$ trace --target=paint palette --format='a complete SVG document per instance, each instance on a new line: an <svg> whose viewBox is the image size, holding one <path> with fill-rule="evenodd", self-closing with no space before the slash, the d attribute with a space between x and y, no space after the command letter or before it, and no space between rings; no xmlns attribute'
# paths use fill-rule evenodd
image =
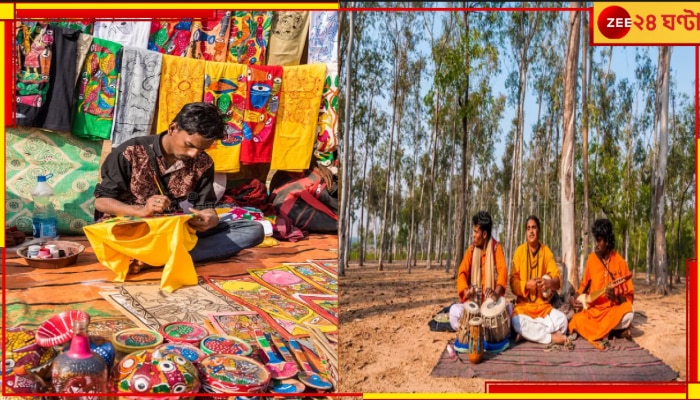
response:
<svg viewBox="0 0 700 400"><path fill-rule="evenodd" d="M131 328L115 333L112 339L112 343L117 351L124 353L131 353L137 351L151 349L163 343L163 336L159 333L150 329L136 328Z"/></svg>

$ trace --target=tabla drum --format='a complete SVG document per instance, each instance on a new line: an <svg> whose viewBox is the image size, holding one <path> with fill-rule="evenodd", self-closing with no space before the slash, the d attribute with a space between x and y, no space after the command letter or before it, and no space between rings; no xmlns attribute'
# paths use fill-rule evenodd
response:
<svg viewBox="0 0 700 400"><path fill-rule="evenodd" d="M482 361L484 349L483 321L481 317L474 317L469 322L469 328L470 332L468 342L468 356L471 363L476 364Z"/></svg>
<svg viewBox="0 0 700 400"><path fill-rule="evenodd" d="M543 300L548 301L550 300L553 294L553 291L549 289L546 289L541 292ZM550 275L546 274L545 273L542 277L542 279L549 280L551 280L552 279Z"/></svg>
<svg viewBox="0 0 700 400"><path fill-rule="evenodd" d="M457 334L456 342L455 346L457 351L462 351L466 352L470 330L469 327L469 323L472 318L480 316L481 314L479 307L476 303L471 301L466 301L463 305L464 310L463 311L459 321L459 328Z"/></svg>
<svg viewBox="0 0 700 400"><path fill-rule="evenodd" d="M495 302L490 298L485 300L481 307L481 313L483 321L484 331L484 339L486 343L487 350L491 347L493 351L500 351L504 349L499 345L503 344L507 347L510 335L511 323L505 299L502 295Z"/></svg>

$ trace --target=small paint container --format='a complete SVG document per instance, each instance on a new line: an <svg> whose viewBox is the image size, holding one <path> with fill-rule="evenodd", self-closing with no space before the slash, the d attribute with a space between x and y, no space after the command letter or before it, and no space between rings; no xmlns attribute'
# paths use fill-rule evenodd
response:
<svg viewBox="0 0 700 400"><path fill-rule="evenodd" d="M48 259L52 258L52 256L50 250L45 248L41 248L38 253L38 258L41 259Z"/></svg>
<svg viewBox="0 0 700 400"><path fill-rule="evenodd" d="M46 244L48 245L44 245L44 248L50 250L48 251L52 252L57 250L57 246L52 244Z"/></svg>
<svg viewBox="0 0 700 400"><path fill-rule="evenodd" d="M27 251L27 257L38 257L41 246L37 245L29 245Z"/></svg>

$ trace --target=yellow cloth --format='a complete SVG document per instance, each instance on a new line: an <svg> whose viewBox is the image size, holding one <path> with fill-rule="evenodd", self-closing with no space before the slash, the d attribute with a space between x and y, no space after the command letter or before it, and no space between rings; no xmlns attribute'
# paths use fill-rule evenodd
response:
<svg viewBox="0 0 700 400"><path fill-rule="evenodd" d="M216 172L234 173L240 171L240 152L243 136L242 131L243 119L247 94L247 78L248 70L247 65L241 64L218 62L206 62L205 71L205 79L209 84L204 89L204 102L216 105L225 117L224 119L227 125L226 137L222 140L216 140L206 152L213 159Z"/></svg>
<svg viewBox="0 0 700 400"><path fill-rule="evenodd" d="M470 286L471 278L472 258L474 247L471 244L465 253L458 270L457 283L457 290L462 304L469 299L463 297L463 291ZM495 286L501 285L505 289L507 281L507 269L503 249L499 242L497 242L491 246L495 246L495 267L496 269ZM482 284L482 298L485 298L486 276L483 270L486 265L486 252L482 250L481 254Z"/></svg>
<svg viewBox="0 0 700 400"><path fill-rule="evenodd" d="M318 118L326 72L326 64L301 65L303 66L283 67L283 79L280 92L280 102L275 130L275 136L270 169L275 170L303 170L309 168L314 144L316 137L316 130L318 123Z"/></svg>
<svg viewBox="0 0 700 400"><path fill-rule="evenodd" d="M622 319L625 314L632 312L632 304L634 296L634 287L631 279L615 288L615 295L624 295L627 301L617 306L604 295L600 297L591 304L588 309L580 311L574 315L569 323L569 332L577 331L583 337L590 340L597 340L606 336ZM604 288L614 280L625 276L630 273L627 263L614 249L610 254L608 268L613 275L613 278L595 253L589 255L581 284L578 293L581 294L590 279L591 283L588 293Z"/></svg>
<svg viewBox="0 0 700 400"><path fill-rule="evenodd" d="M119 217L106 221L90 225L84 227L84 232L94 250L96 256L99 261L117 274L115 281L124 282L128 272L131 259L135 259L152 266L159 266L164 265L161 281L161 289L167 292L171 292L182 286L197 284L197 275L189 252L197 243L196 231L186 223L192 215L177 215L133 220L128 217Z"/></svg>
<svg viewBox="0 0 700 400"><path fill-rule="evenodd" d="M204 80L203 78L205 63L203 60L189 59L182 57L167 55L163 55L159 94L157 125L157 132L161 132L166 130L177 114L185 104L202 101Z"/></svg>
<svg viewBox="0 0 700 400"><path fill-rule="evenodd" d="M552 308L551 304L543 299L540 291L536 289L535 293L532 293L525 287L528 280L540 278L546 273L553 279L561 276L554 260L553 252L544 244L540 244L540 248L534 257L531 253L526 242L517 248L513 257L513 267L511 272L510 281L511 290L517 299L513 315L526 315L533 318L544 317L548 315Z"/></svg>

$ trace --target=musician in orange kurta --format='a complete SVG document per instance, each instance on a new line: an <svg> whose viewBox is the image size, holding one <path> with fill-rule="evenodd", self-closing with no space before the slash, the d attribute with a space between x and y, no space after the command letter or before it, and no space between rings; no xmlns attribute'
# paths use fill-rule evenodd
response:
<svg viewBox="0 0 700 400"><path fill-rule="evenodd" d="M555 262L554 257L549 247L539 241L540 221L536 216L532 215L526 219L526 242L518 247L514 253L510 281L511 289L517 300L513 313L512 326L518 334L516 342L521 338L543 344L564 344L567 339L565 335L568 322L566 315L553 307L543 293L547 291L551 294L560 288L560 274ZM549 275L549 279L543 279L544 274Z"/></svg>
<svg viewBox="0 0 700 400"><path fill-rule="evenodd" d="M464 309L462 303L469 301L475 301L480 307L482 299L491 298L495 300L504 295L507 279L507 271L503 249L497 241L491 237L492 221L490 214L485 211L481 211L472 217L473 233L473 243L466 251L458 270L457 281L457 292L461 302L450 307L450 322L453 329L458 330L459 326L459 319ZM479 265L479 270L474 270L473 266Z"/></svg>
<svg viewBox="0 0 700 400"><path fill-rule="evenodd" d="M570 300L573 307L576 312L569 323L569 332L576 332L588 340L598 340L607 337L611 331L620 330L620 337L631 338L629 327L633 318L633 311L634 287L631 279L614 288L608 287L612 281L627 276L630 272L626 262L619 253L614 250L615 240L611 222L606 219L595 220L592 230L593 235L596 241L596 249L594 253L589 255L580 288L575 297ZM582 310L583 304L577 300L578 296L583 293L589 294L607 287L605 294L594 300L586 310Z"/></svg>

